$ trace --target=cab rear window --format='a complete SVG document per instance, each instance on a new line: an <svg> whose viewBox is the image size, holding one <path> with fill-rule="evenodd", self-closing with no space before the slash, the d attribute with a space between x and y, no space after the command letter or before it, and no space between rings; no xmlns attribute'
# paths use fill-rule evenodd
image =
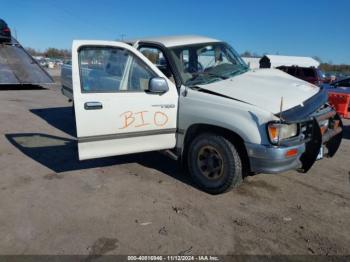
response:
<svg viewBox="0 0 350 262"><path fill-rule="evenodd" d="M303 69L303 73L305 77L315 77L315 70L311 68L303 68L302 71Z"/></svg>

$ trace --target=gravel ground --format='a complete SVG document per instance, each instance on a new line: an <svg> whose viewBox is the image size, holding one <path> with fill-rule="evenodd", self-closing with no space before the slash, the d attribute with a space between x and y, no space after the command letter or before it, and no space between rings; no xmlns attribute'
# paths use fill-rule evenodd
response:
<svg viewBox="0 0 350 262"><path fill-rule="evenodd" d="M80 254L84 255L105 254L213 254L217 255L236 254L310 254L329 255L350 254L350 121L345 121L346 131L340 150L334 158L318 161L307 175L292 171L277 175L261 174L246 178L242 186L228 193L216 196L209 195L195 188L185 172L179 168L175 162L158 153L149 153L78 162L74 136L74 120L71 113L70 105L62 95L57 85L47 90L26 90L0 91L0 254Z"/></svg>

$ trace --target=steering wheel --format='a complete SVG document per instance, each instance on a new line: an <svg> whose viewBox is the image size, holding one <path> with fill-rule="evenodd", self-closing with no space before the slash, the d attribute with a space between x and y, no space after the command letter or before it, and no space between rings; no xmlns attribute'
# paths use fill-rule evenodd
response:
<svg viewBox="0 0 350 262"><path fill-rule="evenodd" d="M202 64L198 61L197 62L197 69L192 67L191 68L189 62L185 62L184 64L184 68L186 72L190 73L203 72L204 68Z"/></svg>

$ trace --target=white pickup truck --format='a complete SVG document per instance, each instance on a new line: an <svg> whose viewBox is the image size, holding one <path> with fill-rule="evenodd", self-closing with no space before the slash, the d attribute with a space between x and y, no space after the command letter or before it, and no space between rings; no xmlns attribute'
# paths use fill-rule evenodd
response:
<svg viewBox="0 0 350 262"><path fill-rule="evenodd" d="M227 43L214 39L197 36L173 36L120 42L108 41L74 41L72 48L72 65L64 65L62 69L62 92L74 102L79 156L80 160L158 150L164 151L187 166L194 181L204 190L214 194L223 192L239 184L246 173L279 173L291 169L307 172L318 158L325 156L332 157L336 152L342 140L342 122L338 115L327 103L327 94L318 87L293 77L279 70L273 69L250 70L237 53Z"/></svg>

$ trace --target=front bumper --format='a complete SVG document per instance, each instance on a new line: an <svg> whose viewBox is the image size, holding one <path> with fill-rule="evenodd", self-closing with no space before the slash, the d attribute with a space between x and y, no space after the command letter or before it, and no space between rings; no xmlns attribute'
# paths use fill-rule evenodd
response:
<svg viewBox="0 0 350 262"><path fill-rule="evenodd" d="M257 144L245 143L245 144L250 162L250 170L255 173L269 173L273 174L295 169L301 168L302 164L300 160L301 155L305 152L305 144L289 147L278 147L261 145ZM297 154L292 157L286 157L287 152L294 149L297 149Z"/></svg>
<svg viewBox="0 0 350 262"><path fill-rule="evenodd" d="M326 149L325 157L332 157L337 151L340 145L342 138L342 122L340 118L332 108L326 106L326 107L313 114L308 120L304 120L300 123L301 127L300 135L295 140L279 145L281 146L263 145L245 143L250 164L250 171L257 173L280 173L289 170L297 170L305 173L312 167L316 160L322 146ZM290 149L298 152L292 156L287 156ZM328 123L325 127L324 123Z"/></svg>

